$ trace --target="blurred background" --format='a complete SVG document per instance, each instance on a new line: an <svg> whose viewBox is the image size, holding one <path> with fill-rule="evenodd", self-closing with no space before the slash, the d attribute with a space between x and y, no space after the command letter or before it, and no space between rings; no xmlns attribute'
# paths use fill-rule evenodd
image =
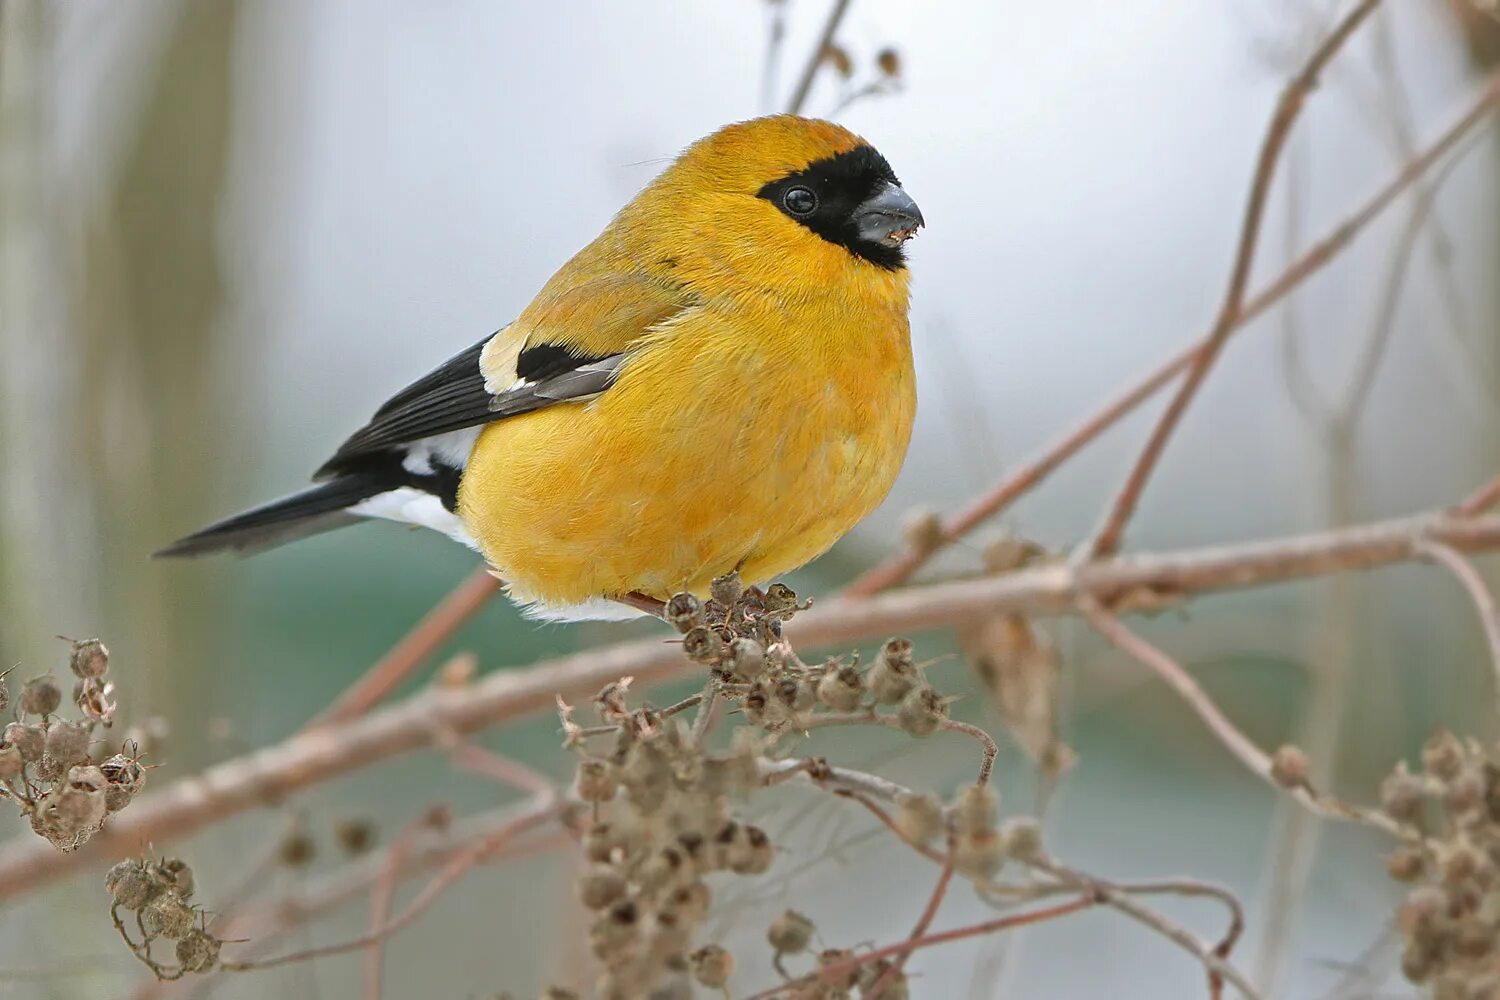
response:
<svg viewBox="0 0 1500 1000"><path fill-rule="evenodd" d="M213 518L292 489L393 390L498 327L674 153L720 124L783 108L829 10L814 0L541 4L351 0L0 0L0 663L28 676L64 663L56 633L102 636L113 652L126 722L169 719L153 784L293 733L473 568L473 556L441 537L365 525L244 561L152 564L149 551ZM930 221L911 251L921 415L902 481L879 514L792 583L824 595L897 547L902 516L918 504L949 511L1207 328L1223 292L1252 163L1277 93L1339 11L1322 0L1037 3L853 1L837 37L853 73L821 72L804 110L837 116L884 151ZM1418 511L1453 502L1500 468L1500 143L1485 129L1301 291L1238 335L1172 445L1130 539L1142 551L1256 538ZM1380 840L1351 829L1315 829L1234 764L1169 693L1071 621L1045 624L1063 665L1058 728L1078 757L1047 812L1055 853L1106 878L1188 874L1233 886L1252 913L1237 959L1274 997L1402 996ZM1437 569L1409 567L1198 601L1141 628L1186 663L1260 743L1300 742L1324 783L1358 801L1437 724L1491 738L1490 681L1470 606ZM1290 140L1256 267L1259 283L1337 224L1462 109L1500 49L1500 24L1465 3L1391 0L1336 61ZM474 876L387 950L390 996L527 996L576 965L583 937L564 857ZM931 867L870 832L865 817L809 792L760 806L784 851L771 880L727 907L726 935L754 951L769 918L790 904L814 917L830 945L904 937L934 878ZM1167 943L1109 913L919 955L916 997L1199 996L1202 972ZM369 816L385 834L435 800L469 812L510 795L422 756L362 773L187 843L205 901L235 881L237 860L301 815L322 845L312 871L340 860L328 832L339 819ZM0 997L125 997L138 981L92 875L0 910ZM1005 526L1056 549L1091 531L1156 411L1149 405L1006 515ZM652 629L635 626L530 624L496 601L453 641L495 671ZM971 773L967 744L830 733L809 741L813 751L946 792ZM357 990L359 961L349 957L222 981L218 997L344 997ZM568 771L550 718L491 734L491 744L559 776ZM959 656L934 668L959 717L1000 728ZM1014 809L1030 809L1037 787L1027 754L1008 746L998 780ZM939 926L983 918L984 903L956 891ZM1166 908L1212 939L1221 914L1186 903ZM308 940L359 933L366 917L358 905ZM955 651L951 635L916 636L924 656ZM886 47L899 53L899 77L883 79L875 58ZM976 568L975 547L961 547L938 571ZM770 967L742 971L736 991L766 985Z"/></svg>

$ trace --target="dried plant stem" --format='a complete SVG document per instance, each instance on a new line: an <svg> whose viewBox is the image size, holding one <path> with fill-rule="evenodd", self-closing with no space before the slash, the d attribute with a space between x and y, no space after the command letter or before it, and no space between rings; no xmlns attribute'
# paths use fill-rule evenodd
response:
<svg viewBox="0 0 1500 1000"><path fill-rule="evenodd" d="M1486 512L1500 502L1500 475L1498 475L1461 502L1454 510L1455 514L1461 516L1474 516Z"/></svg>
<svg viewBox="0 0 1500 1000"><path fill-rule="evenodd" d="M371 893L369 934L377 937L366 953L364 964L364 1000L381 1000L383 984L384 937L378 935L389 922L397 883L413 842L421 830L432 825L431 814L407 825L397 836L388 853L385 866Z"/></svg>
<svg viewBox="0 0 1500 1000"><path fill-rule="evenodd" d="M1494 678L1497 712L1500 712L1500 613L1495 598L1483 578L1470 561L1452 547L1437 541L1427 541L1422 544L1421 552L1433 561L1447 569L1458 581L1468 594L1477 612L1486 641Z"/></svg>
<svg viewBox="0 0 1500 1000"><path fill-rule="evenodd" d="M1103 902L1093 894L1086 894L1075 900L920 937L875 949L842 961L829 963L814 974L752 995L746 1000L765 1000L786 995L800 986L816 982L820 979L833 980L860 967L890 956L904 956L914 951L967 938L997 933L1070 915Z"/></svg>
<svg viewBox="0 0 1500 1000"><path fill-rule="evenodd" d="M1039 856L1024 862L1030 867L1052 877L1054 881L1018 885L992 882L966 875L983 897L1001 896L1008 900L1040 898L1077 890L1081 885L1103 893L1106 903L1152 927L1196 957L1211 975L1219 976L1252 1000L1257 994L1247 979L1227 962L1227 956L1243 932L1244 924L1243 908L1231 892L1218 886L1192 879L1174 879L1128 882L1107 881L1070 868L1053 859ZM1230 915L1230 924L1221 942L1211 948L1194 935L1165 917L1129 898L1135 895L1171 895L1210 898L1223 903ZM919 854L938 865L947 866L949 859L945 854L925 845L907 840L888 813L868 796L858 792L847 792L847 796L863 806L897 837Z"/></svg>
<svg viewBox="0 0 1500 1000"><path fill-rule="evenodd" d="M906 581L944 546L952 544L1035 488L1058 468L1185 371L1212 339L1213 331L1182 350L1112 400L1074 429L944 523L938 547L908 547L861 576L845 592L846 597L868 596ZM1500 71L1491 76L1472 103L1427 147L1409 162L1383 187L1255 295L1248 298L1235 321L1236 329L1259 317L1338 256L1355 238L1405 191L1489 117L1500 98ZM1500 501L1500 476L1458 507L1454 513L1477 515Z"/></svg>
<svg viewBox="0 0 1500 1000"><path fill-rule="evenodd" d="M475 571L437 605L423 619L323 713L310 722L308 728L320 727L363 715L386 698L498 592L501 582L482 566Z"/></svg>
<svg viewBox="0 0 1500 1000"><path fill-rule="evenodd" d="M1086 594L1079 597L1080 610L1092 626L1114 645L1151 669L1186 701L1215 737L1249 770L1275 788L1281 788L1273 776L1271 757L1246 736L1222 711L1214 701L1176 660L1134 633L1092 596ZM1310 811L1321 816L1358 822L1375 827L1394 836L1399 836L1399 828L1395 822L1380 812L1360 808L1316 793L1308 787L1287 790L1297 801Z"/></svg>
<svg viewBox="0 0 1500 1000"><path fill-rule="evenodd" d="M805 106L814 81L825 60L825 55L850 5L850 0L834 0L833 5L820 33L817 43L807 59L787 107L788 114L800 114Z"/></svg>
<svg viewBox="0 0 1500 1000"><path fill-rule="evenodd" d="M816 714L801 721L800 726L803 730L833 726L843 726L867 724L877 725L896 730L904 730L898 717L870 710L861 712ZM982 754L980 767L976 783L982 785L988 783L999 751L998 745L991 735L981 728L958 720L944 719L939 725L942 730L961 734L970 737L980 744Z"/></svg>
<svg viewBox="0 0 1500 1000"><path fill-rule="evenodd" d="M605 683L628 675L644 686L696 670L675 647L653 639L626 643L538 663L530 668L493 674L465 689L433 687L367 716L298 734L281 743L217 765L136 800L80 851L62 855L32 836L20 836L0 847L0 899L12 898L93 861L133 854L149 843L159 846L333 777L432 745L435 732L465 735L508 720L554 710L556 695L587 696ZM1500 549L1500 516L1462 517L1424 515L1304 536L1108 561L1075 569L1060 563L996 577L943 583L864 599L825 601L787 626L798 645L814 647L973 621L996 613L1065 614L1077 610L1078 594L1091 594L1112 605L1123 596L1144 593L1174 599L1195 593L1254 586L1417 559L1422 542L1435 539L1463 552Z"/></svg>
<svg viewBox="0 0 1500 1000"><path fill-rule="evenodd" d="M908 938L909 942L920 940L928 931L946 894L954 873L954 863L950 846L949 858L942 868L940 875L918 921ZM868 995L879 998L904 967L911 953L909 951L900 954L876 982Z"/></svg>
<svg viewBox="0 0 1500 1000"><path fill-rule="evenodd" d="M1292 128L1324 69L1364 20L1378 7L1380 0L1361 0L1337 25L1284 90L1266 132L1255 169L1228 287L1211 335L1198 352L1178 390L1154 428L1124 484L1114 500L1109 515L1088 548L1090 558L1107 557L1118 551L1124 531L1166 446L1233 331L1243 310L1252 266L1275 170Z"/></svg>
<svg viewBox="0 0 1500 1000"><path fill-rule="evenodd" d="M504 847L518 835L559 815L562 807L555 797L540 797L534 809L525 813L448 860L417 896L398 914L363 936L344 942L310 948L270 958L238 962L226 961L221 966L226 971L254 971L371 948L403 929L420 916L467 871Z"/></svg>

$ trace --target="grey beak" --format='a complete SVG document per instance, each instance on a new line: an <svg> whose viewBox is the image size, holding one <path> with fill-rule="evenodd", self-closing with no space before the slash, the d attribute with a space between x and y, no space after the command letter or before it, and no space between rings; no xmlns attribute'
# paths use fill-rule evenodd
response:
<svg viewBox="0 0 1500 1000"><path fill-rule="evenodd" d="M873 196L860 204L855 210L854 217L861 238L890 246L898 246L913 235L917 229L925 224L922 214L915 202L900 186L886 182Z"/></svg>

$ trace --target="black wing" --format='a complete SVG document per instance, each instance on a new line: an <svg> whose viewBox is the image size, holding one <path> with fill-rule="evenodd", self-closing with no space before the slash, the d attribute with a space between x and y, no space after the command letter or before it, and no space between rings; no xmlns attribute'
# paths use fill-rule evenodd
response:
<svg viewBox="0 0 1500 1000"><path fill-rule="evenodd" d="M541 345L521 351L516 368L523 382L499 394L489 393L481 366L481 353L491 338L487 338L400 391L377 410L371 421L349 438L314 476L319 479L343 473L359 466L364 459L428 437L475 426L564 401L584 399L604 391L612 383L624 354L600 357L576 354L555 345Z"/></svg>

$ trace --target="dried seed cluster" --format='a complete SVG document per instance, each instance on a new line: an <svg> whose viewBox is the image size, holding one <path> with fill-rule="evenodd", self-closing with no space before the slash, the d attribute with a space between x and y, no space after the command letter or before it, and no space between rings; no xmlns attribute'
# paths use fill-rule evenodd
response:
<svg viewBox="0 0 1500 1000"><path fill-rule="evenodd" d="M111 913L116 929L133 953L162 980L173 980L190 973L206 972L218 966L222 942L208 930L205 913L191 902L196 887L192 869L180 859L169 858L159 861L128 859L117 863L106 875L105 886L111 897ZM152 947L156 941L172 941L175 964L164 964L153 958ZM135 935L128 928L121 911L134 913Z"/></svg>
<svg viewBox="0 0 1500 1000"><path fill-rule="evenodd" d="M1381 810L1400 824L1404 842L1386 859L1389 876L1411 886L1396 918L1404 943L1401 968L1410 981L1428 985L1441 1000L1495 1000L1500 997L1500 825L1500 769L1477 741L1460 739L1442 729L1424 744L1420 770L1414 773L1402 761L1384 781L1381 790Z"/></svg>
<svg viewBox="0 0 1500 1000"><path fill-rule="evenodd" d="M37 833L64 852L77 849L101 828L109 815L126 807L144 784L145 774L136 745L127 739L120 753L96 759L92 754L95 728L111 725L115 708L112 683L107 680L110 656L98 639L70 640L69 668L75 677L73 703L81 717L67 720L58 714L62 704L62 690L52 673L27 680L14 706L15 717L0 734L0 798L12 799ZM12 707L4 675L0 674L0 712Z"/></svg>

